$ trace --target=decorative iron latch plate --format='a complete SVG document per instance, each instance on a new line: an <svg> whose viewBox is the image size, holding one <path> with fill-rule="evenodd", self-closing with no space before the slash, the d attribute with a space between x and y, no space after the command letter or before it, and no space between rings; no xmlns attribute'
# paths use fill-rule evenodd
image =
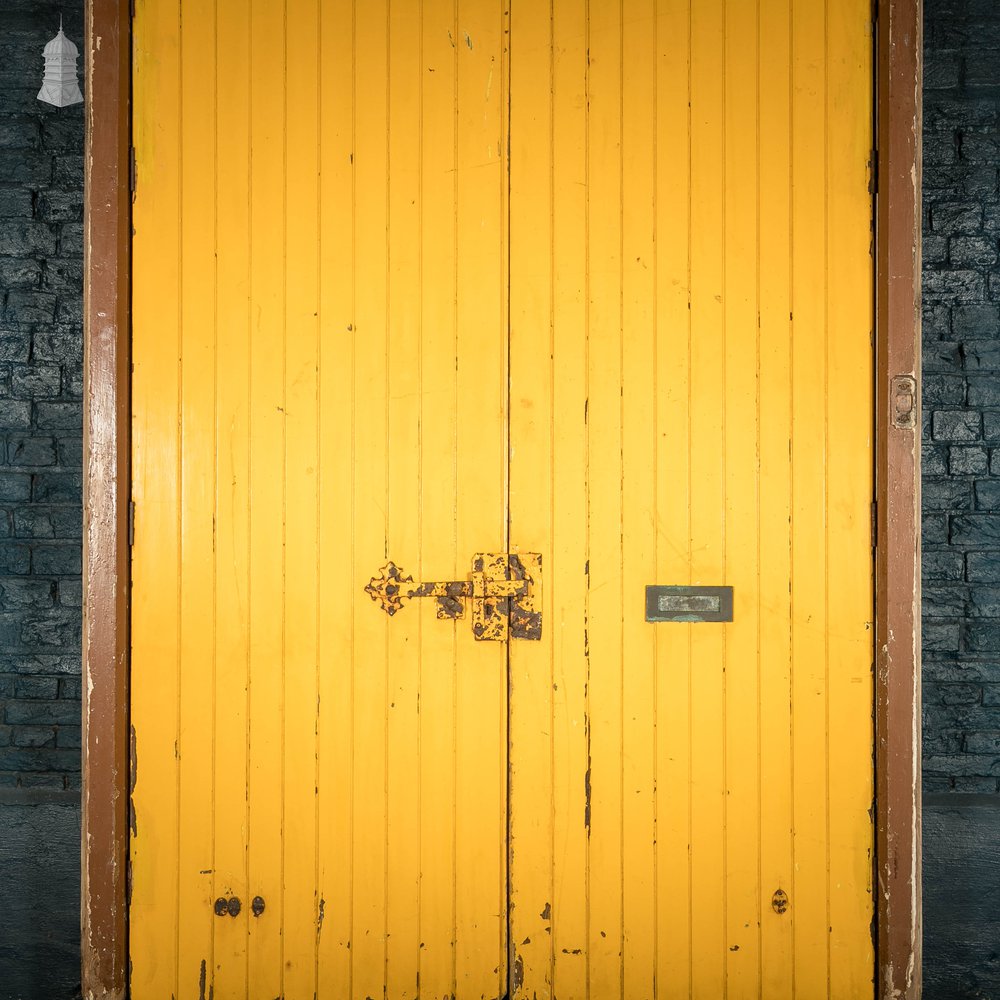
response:
<svg viewBox="0 0 1000 1000"><path fill-rule="evenodd" d="M541 555L536 553L480 553L473 556L473 570L468 580L416 583L412 577L390 560L364 589L389 616L395 615L409 599L432 596L437 601L437 618L454 620L464 618L466 598L471 600L473 635L478 640L500 641L509 638L536 640L541 638Z"/></svg>

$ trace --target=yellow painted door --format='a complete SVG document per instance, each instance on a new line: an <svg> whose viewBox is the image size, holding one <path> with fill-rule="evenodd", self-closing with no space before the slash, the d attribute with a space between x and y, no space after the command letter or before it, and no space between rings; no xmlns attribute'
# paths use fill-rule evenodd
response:
<svg viewBox="0 0 1000 1000"><path fill-rule="evenodd" d="M134 998L354 998L867 997L872 996L871 267L871 39L866 0L450 0L137 0L134 55L133 492L131 985ZM541 640L476 641L470 617L439 620L433 599L412 600L390 618L365 590L391 560L419 581L469 581L476 553L540 553ZM646 585L733 586L732 623L646 622Z"/></svg>

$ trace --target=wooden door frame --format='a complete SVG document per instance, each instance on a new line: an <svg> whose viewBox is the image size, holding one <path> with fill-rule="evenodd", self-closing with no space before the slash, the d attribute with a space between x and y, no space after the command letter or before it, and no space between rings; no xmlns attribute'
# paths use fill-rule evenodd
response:
<svg viewBox="0 0 1000 1000"><path fill-rule="evenodd" d="M130 107L131 0L86 0L84 370L84 538L82 882L81 886L83 1000L123 1000L127 994L128 839L130 804L129 655L130 259L131 232ZM879 0L876 39L876 312L875 458L876 508L875 709L877 978L879 998L917 1000L921 988L920 813L920 326L921 148L922 0Z"/></svg>

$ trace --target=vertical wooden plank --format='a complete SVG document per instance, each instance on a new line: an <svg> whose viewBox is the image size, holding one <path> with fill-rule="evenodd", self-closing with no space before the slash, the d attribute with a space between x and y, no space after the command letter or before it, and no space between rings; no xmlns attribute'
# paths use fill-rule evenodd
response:
<svg viewBox="0 0 1000 1000"><path fill-rule="evenodd" d="M132 130L137 164L147 183L133 207L133 442L132 495L136 508L136 533L132 556L131 724L134 730L133 809L130 851L133 885L130 909L131 990L135 996L177 995L179 839L177 738L179 721L180 592L179 537L180 247L180 235L176 223L180 209L180 34L178 2L143 5L137 13L134 85L138 110Z"/></svg>
<svg viewBox="0 0 1000 1000"><path fill-rule="evenodd" d="M877 425L876 684L876 743L878 894L878 985L881 996L919 997L921 990L922 924L921 895L921 720L920 445L921 437L920 386L921 155L923 64L923 0L896 0L877 8L878 93L877 304L876 395ZM915 387L913 421L894 419L900 378L913 378Z"/></svg>
<svg viewBox="0 0 1000 1000"><path fill-rule="evenodd" d="M456 158L456 254L457 414L456 474L458 482L456 538L458 557L467 567L475 552L507 550L508 379L507 184L507 48L508 6L496 0L461 2L457 5L455 154ZM456 995L480 997L505 990L500 957L506 947L507 870L500 832L506 829L507 787L507 651L503 643L475 642L465 628L459 634L455 698L456 724Z"/></svg>
<svg viewBox="0 0 1000 1000"><path fill-rule="evenodd" d="M129 190L132 46L132 22L128 8L117 0L93 0L85 9L85 188L83 234L84 252L84 451L88 458L82 477L84 522L83 541L81 891L81 992L87 996L125 997L128 988L129 956L128 950L129 828L133 772L130 752L129 709L129 553L131 332L129 318L130 296L131 194Z"/></svg>
<svg viewBox="0 0 1000 1000"><path fill-rule="evenodd" d="M871 144L872 71L869 12L866 3L857 1L827 6L826 36L828 77L826 96L827 132L826 138L828 283L827 321L828 554L828 723L829 850L828 861L830 997L871 994L874 988L874 951L869 929L873 918L872 727L873 605L871 543L873 380L871 341L873 325L873 276L868 253L872 204L866 165Z"/></svg>
<svg viewBox="0 0 1000 1000"><path fill-rule="evenodd" d="M620 995L622 987L622 763L622 578L621 555L622 511L622 330L621 275L622 271L621 80L621 10L618 6L591 4L589 21L587 238L588 250L588 495L589 589L587 598L588 692L588 769L585 780L589 795L586 817L589 835L589 993L596 998Z"/></svg>
<svg viewBox="0 0 1000 1000"><path fill-rule="evenodd" d="M657 440L656 465L656 582L687 584L691 583L691 455L690 440L692 311L690 298L691 184L691 8L689 0L657 0L657 60L656 317ZM656 830L657 950L656 983L658 996L689 995L692 981L691 786L691 628L681 626L674 628L656 627Z"/></svg>
<svg viewBox="0 0 1000 1000"><path fill-rule="evenodd" d="M656 579L656 551L650 540L656 529L656 295L655 245L656 157L661 153L656 129L656 28L654 0L631 0L623 5L621 52L622 90L621 192L622 212L622 389L621 394L622 446L621 608L623 631L620 656L622 677L622 780L623 894L622 989L624 997L653 997L655 969L655 835L654 812L656 697L655 629L644 621L644 589Z"/></svg>
<svg viewBox="0 0 1000 1000"><path fill-rule="evenodd" d="M248 783L249 827L248 892L261 895L278 915L283 912L282 836L284 827L283 800L284 647L283 625L285 496L285 310L284 257L286 246L284 209L285 87L285 5L257 0L251 6L250 236L249 451L249 772ZM282 944L279 922L249 920L248 989L252 1000L269 1000L281 992Z"/></svg>
<svg viewBox="0 0 1000 1000"><path fill-rule="evenodd" d="M318 997L327 1000L351 997L351 955L353 924L353 710L354 602L367 600L355 584L367 567L357 565L354 532L354 368L355 362L354 285L354 17L352 0L325 0L321 9L320 126L320 258L319 485L318 600L321 609L319 639L320 684L319 705L318 904L316 936Z"/></svg>
<svg viewBox="0 0 1000 1000"><path fill-rule="evenodd" d="M355 589L358 594L389 554L387 496L388 453L387 290L387 0L355 3L356 58L354 63L355 195L355 294L354 487ZM356 601L354 618L353 809L353 866L352 997L375 997L384 992L386 944L386 807L387 617L371 604Z"/></svg>
<svg viewBox="0 0 1000 1000"><path fill-rule="evenodd" d="M216 95L239 95L239 99L217 100L214 143L217 157L216 282L217 353L216 357L215 552L215 627L214 878L212 897L250 899L247 865L249 555L249 352L250 316L248 283L250 228L249 193L249 77L250 14L242 0L219 0L216 9ZM213 917L215 966L211 978L217 996L247 994L247 911L237 919Z"/></svg>
<svg viewBox="0 0 1000 1000"><path fill-rule="evenodd" d="M791 540L790 531L791 476L789 447L791 408L791 245L789 180L791 175L790 126L790 60L791 0L760 0L758 37L769 53L759 63L759 150L757 161L760 223L759 238L759 383L760 465L759 496L761 557L759 571L760 766L761 989L764 996L788 990L793 974L793 912L777 913L769 903L778 888L790 895L793 875L792 842L791 670L790 621Z"/></svg>
<svg viewBox="0 0 1000 1000"><path fill-rule="evenodd" d="M694 585L708 585L724 579L726 535L724 522L725 446L724 408L726 335L723 312L724 272L724 192L725 176L723 127L725 104L724 59L724 6L722 0L692 4L691 15L691 364L689 424L691 467L691 578ZM691 700L691 927L693 958L693 997L724 996L726 957L725 763L726 759L725 626L705 623L690 627L692 667Z"/></svg>
<svg viewBox="0 0 1000 1000"><path fill-rule="evenodd" d="M416 4L395 2L389 7L388 68L388 354L389 382L388 433L391 444L388 474L388 551L406 567L417 567L420 537L421 281L420 252L420 148L421 144L419 10ZM403 999L417 996L420 942L420 841L414 834L414 820L420 816L419 755L415 753L419 736L420 625L434 628L433 608L419 605L394 619L389 630L387 708L387 935L386 996Z"/></svg>
<svg viewBox="0 0 1000 1000"><path fill-rule="evenodd" d="M178 997L195 998L212 977L213 898L213 781L205 779L206 763L212 758L214 730L214 568L213 564L215 433L215 225L214 98L205 101L205 79L215 78L214 4L180 17L180 324L180 444L179 719L177 750L179 759L178 874L179 939L178 952Z"/></svg>
<svg viewBox="0 0 1000 1000"><path fill-rule="evenodd" d="M544 592L551 612L543 627L552 637L553 857L552 896L538 914L550 927L555 965L552 976L553 996L587 996L589 957L587 859L588 780L586 602L588 577L587 552L587 408L588 348L586 275L587 255L587 55L586 0L552 5L551 209L552 407L552 486L551 559L543 569Z"/></svg>
<svg viewBox="0 0 1000 1000"><path fill-rule="evenodd" d="M725 523L726 527L725 582L734 587L734 620L726 629L726 886L726 995L731 998L759 997L759 931L761 912L759 873L759 745L758 694L760 679L757 656L759 637L760 564L767 551L759 535L758 477L767 473L760 468L758 427L759 393L757 152L758 148L757 37L757 3L748 1L725 4L724 198L723 299L725 332L724 379Z"/></svg>
<svg viewBox="0 0 1000 1000"><path fill-rule="evenodd" d="M447 0L423 0L420 30L421 62L421 231L419 252L424 283L421 296L420 499L421 503L419 577L458 579L467 572L469 554L457 550L455 508L459 488L457 475L456 224L455 192L458 179L455 148L456 60L454 3ZM433 609L413 609L425 622L420 633L420 809L418 830L420 857L420 987L422 995L443 996L455 994L455 680L457 643L469 620L450 624L435 620Z"/></svg>
<svg viewBox="0 0 1000 1000"><path fill-rule="evenodd" d="M826 354L829 334L825 321L829 289L826 271L826 201L816 194L825 190L826 60L824 40L826 3L795 3L792 22L792 261L792 372L792 715L794 871L789 908L794 924L794 983L797 996L819 997L828 995L827 929L829 925L826 884L828 817L826 692L829 666L826 653L827 516Z"/></svg>
<svg viewBox="0 0 1000 1000"><path fill-rule="evenodd" d="M315 943L318 914L316 867L318 640L317 548L318 544L318 417L319 205L318 198L319 0L298 0L287 8L286 33L284 206L286 241L284 266L285 300L284 430L285 522L284 553L286 571L283 598L284 715L282 776L284 817L282 906L280 917L283 951L281 988L283 996L314 996L316 992ZM274 920L277 913L265 911L257 920Z"/></svg>
<svg viewBox="0 0 1000 1000"><path fill-rule="evenodd" d="M552 737L554 632L551 594L553 502L553 402L554 352L552 322L552 187L553 129L551 7L540 4L512 9L510 213L511 264L510 283L510 369L511 389L510 531L512 550L538 552L542 555L543 593L541 642L510 642L510 805L509 809L510 925L514 996L547 998L552 995L553 801L553 754Z"/></svg>

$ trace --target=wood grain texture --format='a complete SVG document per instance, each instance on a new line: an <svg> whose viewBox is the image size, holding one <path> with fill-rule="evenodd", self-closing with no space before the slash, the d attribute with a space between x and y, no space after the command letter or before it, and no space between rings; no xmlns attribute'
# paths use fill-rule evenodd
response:
<svg viewBox="0 0 1000 1000"><path fill-rule="evenodd" d="M84 246L84 499L82 672L84 677L82 719L83 773L81 851L81 911L82 991L87 1000L120 1000L127 990L127 892L129 799L128 654L129 338L129 57L128 4L121 0L89 0L85 14L86 119Z"/></svg>

